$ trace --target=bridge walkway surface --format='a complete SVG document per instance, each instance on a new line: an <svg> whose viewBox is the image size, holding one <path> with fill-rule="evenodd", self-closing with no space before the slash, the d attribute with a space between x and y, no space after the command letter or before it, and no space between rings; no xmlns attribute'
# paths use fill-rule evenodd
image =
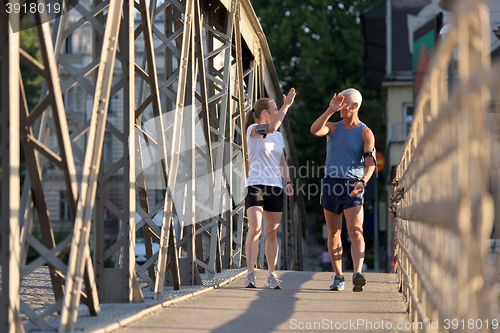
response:
<svg viewBox="0 0 500 333"><path fill-rule="evenodd" d="M353 293L350 278L346 273L346 286L344 291L336 292L328 290L333 272L277 271L278 276L282 281L283 290L273 290L264 288L267 270L256 270L257 289L243 288L247 269L227 269L210 279L202 273L203 285L191 286L182 286L179 291L166 286L162 298L153 300L153 293L145 283L141 283L144 299L144 303L102 303L98 317L90 316L87 306L80 305L74 331L89 333L133 333L145 331L149 333L172 332L290 332L303 331L368 332L409 332L414 324L409 321L407 314L407 306L398 288L395 273L364 273L368 281L363 292ZM43 266L22 280L20 296L23 304L27 304L38 313L43 313L53 300L48 269ZM40 331L29 322L25 316L21 317L26 332L49 333L57 332L59 317L53 313L46 321L54 329Z"/></svg>
<svg viewBox="0 0 500 333"><path fill-rule="evenodd" d="M293 332L302 331L373 332L409 332L413 323L409 322L406 310L407 306L398 288L395 274L387 273L366 273L367 283L363 292L357 293L353 292L350 274L346 274L346 289L339 292L330 291L328 286L332 283L331 272L283 271L276 272L282 281L283 290L272 290L264 288L267 271L257 270L257 289L244 289L245 274L241 274L238 278L221 288L166 307L127 326L116 331L120 333L146 332L150 333L171 332Z"/></svg>

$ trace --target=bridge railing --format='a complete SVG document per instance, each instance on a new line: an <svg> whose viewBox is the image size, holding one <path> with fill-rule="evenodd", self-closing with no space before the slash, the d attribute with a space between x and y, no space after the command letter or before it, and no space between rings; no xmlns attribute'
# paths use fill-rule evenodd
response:
<svg viewBox="0 0 500 333"><path fill-rule="evenodd" d="M411 321L422 322L424 331L432 330L427 323L439 320L439 331L448 331L443 323L457 319L459 331L490 331L492 318L497 318L494 310L497 300L491 267L488 263L488 246L493 224L494 208L491 193L491 139L486 120L491 98L490 89L500 82L500 63L490 65L490 29L488 7L481 1L461 1L457 6L450 28L440 41L416 105L415 116L397 172L393 197L394 204L397 271L401 290L407 299ZM457 49L458 80L449 93L448 78L448 67L453 58Z"/></svg>

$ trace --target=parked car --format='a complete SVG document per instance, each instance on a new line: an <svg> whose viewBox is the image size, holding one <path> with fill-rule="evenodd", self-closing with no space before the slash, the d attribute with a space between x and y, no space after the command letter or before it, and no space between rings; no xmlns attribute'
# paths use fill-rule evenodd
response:
<svg viewBox="0 0 500 333"><path fill-rule="evenodd" d="M142 228L137 231L136 235L135 250L135 260L137 264L142 265L147 261L147 259L144 239L142 231ZM153 219L154 222L161 230L163 212L161 210ZM157 242L153 242L153 253L155 253L159 250L160 246ZM137 224L142 218L136 211L135 216L135 220ZM174 214L174 224L177 230L179 224L178 219Z"/></svg>
<svg viewBox="0 0 500 333"><path fill-rule="evenodd" d="M147 261L146 251L145 246L144 239L135 242L135 260L137 264L142 265ZM153 249L154 253L158 251L160 247L158 243L154 242L153 243Z"/></svg>

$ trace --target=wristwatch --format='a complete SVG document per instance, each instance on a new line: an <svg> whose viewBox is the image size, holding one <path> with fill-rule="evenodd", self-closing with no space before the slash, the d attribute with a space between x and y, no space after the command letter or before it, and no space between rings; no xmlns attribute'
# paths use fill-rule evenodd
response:
<svg viewBox="0 0 500 333"><path fill-rule="evenodd" d="M364 179L359 179L358 181L359 183L360 181L365 188L367 184L366 181L362 180Z"/></svg>

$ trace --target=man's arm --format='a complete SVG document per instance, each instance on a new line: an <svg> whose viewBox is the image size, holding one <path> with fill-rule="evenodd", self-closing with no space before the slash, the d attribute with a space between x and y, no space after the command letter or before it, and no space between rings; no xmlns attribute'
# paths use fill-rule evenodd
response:
<svg viewBox="0 0 500 333"><path fill-rule="evenodd" d="M323 136L327 136L329 138L334 131L336 127L336 123L328 122L327 122L333 113L329 113L328 108L312 125L310 130L312 134L319 137Z"/></svg>
<svg viewBox="0 0 500 333"><path fill-rule="evenodd" d="M328 109L311 125L310 131L313 135L321 137L326 135L329 138L335 129L337 123L329 123L328 120L333 114L341 109L346 105L344 102L344 96L339 94L335 94L330 103Z"/></svg>
<svg viewBox="0 0 500 333"><path fill-rule="evenodd" d="M372 131L371 131L366 125L362 132L362 136L364 148L364 152L371 152L375 153L375 139ZM371 157L367 157L365 160L365 169L364 174L360 181L367 183L373 174L376 168L375 159ZM364 189L362 182L358 182L354 184L354 188L350 195L352 197L358 196Z"/></svg>

